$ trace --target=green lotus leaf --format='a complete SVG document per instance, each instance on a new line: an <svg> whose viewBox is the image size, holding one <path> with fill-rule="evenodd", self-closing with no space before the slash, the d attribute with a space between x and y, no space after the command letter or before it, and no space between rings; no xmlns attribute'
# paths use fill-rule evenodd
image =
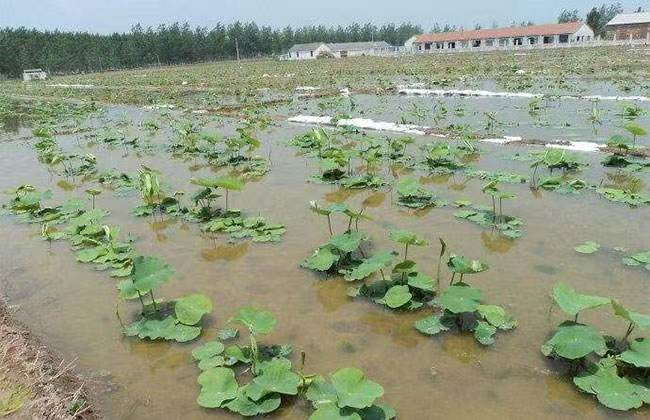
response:
<svg viewBox="0 0 650 420"><path fill-rule="evenodd" d="M376 399L381 397L384 392L383 388L378 384L366 378L364 374L361 370L354 368L342 368L331 376L333 386L337 395L339 408L348 407L361 409L372 405Z"/></svg>
<svg viewBox="0 0 650 420"><path fill-rule="evenodd" d="M574 289L563 283L558 283L554 288L553 293L553 297L555 301L562 310L570 316L574 317L583 310L598 308L610 304L611 300L606 298L596 296L584 295L576 293Z"/></svg>
<svg viewBox="0 0 650 420"><path fill-rule="evenodd" d="M408 274L408 283L409 287L410 287L422 290L426 292L435 292L435 286L434 282L432 278L422 273L418 272L413 272Z"/></svg>
<svg viewBox="0 0 650 420"><path fill-rule="evenodd" d="M125 331L125 335L130 336L137 336L142 339L147 338L153 340L163 339L166 340L174 340L178 342L185 342L193 340L201 334L201 327L195 327L179 324L173 316L169 316L161 320L144 318L133 323L126 327Z"/></svg>
<svg viewBox="0 0 650 420"><path fill-rule="evenodd" d="M332 268L332 267L340 258L338 255L334 254L329 246L325 246L320 248L316 250L312 256L307 259L302 263L302 267L318 271L326 271Z"/></svg>
<svg viewBox="0 0 650 420"><path fill-rule="evenodd" d="M460 283L449 287L442 294L440 301L442 307L452 313L457 314L469 312L473 312L477 310L483 297L483 293L480 289L476 289L465 284Z"/></svg>
<svg viewBox="0 0 650 420"><path fill-rule="evenodd" d="M226 348L223 355L227 358L227 365L233 365L238 362L247 363L251 363L250 349L247 347L242 347L235 345L233 345Z"/></svg>
<svg viewBox="0 0 650 420"><path fill-rule="evenodd" d="M181 298L176 301L175 310L176 317L178 321L186 325L195 325L200 322L203 316L212 312L213 308L212 301L207 296L200 294L193 294Z"/></svg>
<svg viewBox="0 0 650 420"><path fill-rule="evenodd" d="M602 356L606 354L607 350L606 342L599 332L594 327L579 324L561 325L553 337L542 346L542 353L547 357L555 355L566 359L573 360L582 358L592 353Z"/></svg>
<svg viewBox="0 0 650 420"><path fill-rule="evenodd" d="M410 301L412 297L412 295L409 290L409 287L405 285L400 285L398 286L394 286L389 289L385 295L382 300L385 304L387 306L392 309L400 308Z"/></svg>
<svg viewBox="0 0 650 420"><path fill-rule="evenodd" d="M331 237L328 243L335 248L345 253L350 253L355 251L358 249L365 237L363 233L354 231L336 235Z"/></svg>
<svg viewBox="0 0 650 420"><path fill-rule="evenodd" d="M239 331L237 329L233 328L225 328L220 330L219 331L217 335L218 335L219 340L224 341L230 340L235 338L239 335Z"/></svg>
<svg viewBox="0 0 650 420"><path fill-rule="evenodd" d="M490 345L494 343L494 336L497 330L494 326L486 322L482 321L478 321L476 326L474 330L474 336L477 341L483 345Z"/></svg>
<svg viewBox="0 0 650 420"><path fill-rule="evenodd" d="M517 325L517 321L510 315L506 312L504 308L496 305L478 305L477 310L482 317L490 324L498 329L507 330L514 329Z"/></svg>
<svg viewBox="0 0 650 420"><path fill-rule="evenodd" d="M346 410L340 409L334 402L330 402L321 405L313 412L309 418L309 420L362 420L362 418L359 414L352 410Z"/></svg>
<svg viewBox="0 0 650 420"><path fill-rule="evenodd" d="M218 367L213 369L207 370L201 373L198 378L198 382L201 386L201 390L197 400L199 406L207 408L219 408L223 406L225 402L235 399L237 396L239 387L235 378L235 375L232 369L222 367Z"/></svg>
<svg viewBox="0 0 650 420"><path fill-rule="evenodd" d="M321 376L317 376L312 381L308 389L305 394L305 396L312 404L314 408L318 408L323 405L328 404L336 403L337 399L337 396L335 388Z"/></svg>
<svg viewBox="0 0 650 420"><path fill-rule="evenodd" d="M241 414L242 416L249 417L265 414L275 411L281 405L281 399L279 395L275 394L269 395L258 401L254 401L247 396L247 388L251 385L247 385L241 388L240 388L235 399L226 404L225 407L234 412Z"/></svg>
<svg viewBox="0 0 650 420"><path fill-rule="evenodd" d="M635 254L628 258L630 258L636 261L641 264L650 264L650 251L646 251L636 254Z"/></svg>
<svg viewBox="0 0 650 420"><path fill-rule="evenodd" d="M171 267L160 258L147 256L139 256L133 259L133 281L137 290L142 294L148 293L160 284L169 280L173 274Z"/></svg>
<svg viewBox="0 0 650 420"><path fill-rule="evenodd" d="M612 304L613 308L616 315L621 317L632 323L636 326L640 328L645 329L650 328L650 316L631 311L630 311L624 307L619 303L613 299Z"/></svg>
<svg viewBox="0 0 650 420"><path fill-rule="evenodd" d="M225 346L221 342L217 341L212 341L205 344L192 350L192 355L195 360L199 361L211 358L215 356L219 355L224 352Z"/></svg>
<svg viewBox="0 0 650 420"><path fill-rule="evenodd" d="M198 368L203 371L219 367L227 366L228 364L226 360L223 356L216 356L208 358L201 360L198 364Z"/></svg>
<svg viewBox="0 0 650 420"><path fill-rule="evenodd" d="M475 274L483 272L488 270L489 266L485 263L479 260L471 260L468 258L463 256L451 255L448 261L447 265L452 272L459 274Z"/></svg>
<svg viewBox="0 0 650 420"><path fill-rule="evenodd" d="M265 393L274 393L292 395L296 395L301 381L300 377L291 370L291 365L279 360L275 359L260 368L262 374L255 377L253 383L261 388ZM255 398L257 401L259 398Z"/></svg>
<svg viewBox="0 0 650 420"><path fill-rule="evenodd" d="M346 281L355 281L364 279L383 268L391 265L392 264L395 253L391 252L381 252L365 260L357 267L345 276Z"/></svg>
<svg viewBox="0 0 650 420"><path fill-rule="evenodd" d="M392 230L389 235L391 240L406 245L420 246L424 246L428 245L428 242L422 239L418 238L416 234L412 232L405 230Z"/></svg>
<svg viewBox="0 0 650 420"><path fill-rule="evenodd" d="M625 411L635 408L640 408L643 404L644 400L644 396L647 391L645 387L632 383L627 379L619 376L616 365L616 361L612 358L607 358L600 361L595 365L590 366L588 371L575 377L573 380L576 386L585 392L596 395L600 403L611 409Z"/></svg>
<svg viewBox="0 0 650 420"><path fill-rule="evenodd" d="M579 253L586 254L591 254L597 252L600 248L600 244L597 243L592 241L587 241L582 244L575 247L574 250Z"/></svg>
<svg viewBox="0 0 650 420"><path fill-rule="evenodd" d="M77 261L83 263L87 263L91 262L104 255L108 252L106 248L102 246L99 246L91 248L86 248L79 251L77 255Z"/></svg>
<svg viewBox="0 0 650 420"><path fill-rule="evenodd" d="M271 312L259 310L253 307L247 307L241 309L235 317L231 319L231 321L238 322L246 326L253 335L264 335L269 333L275 326L277 322L276 318Z"/></svg>
<svg viewBox="0 0 650 420"><path fill-rule="evenodd" d="M617 357L620 360L631 365L641 368L650 368L650 339L638 339L630 343L630 348Z"/></svg>
<svg viewBox="0 0 650 420"><path fill-rule="evenodd" d="M441 332L447 331L450 329L443 323L443 319L441 316L433 315L432 316L425 318L419 320L415 322L415 328L422 333L428 335L435 335Z"/></svg>

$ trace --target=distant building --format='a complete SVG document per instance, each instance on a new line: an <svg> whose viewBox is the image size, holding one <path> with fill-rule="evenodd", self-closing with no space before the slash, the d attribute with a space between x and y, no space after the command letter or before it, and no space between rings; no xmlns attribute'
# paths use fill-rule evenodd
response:
<svg viewBox="0 0 650 420"><path fill-rule="evenodd" d="M570 22L568 23L537 25L518 27L502 28L427 34L420 35L407 41L413 52L422 53L435 52L441 50L470 50L493 49L509 49L518 47L568 44L586 42L594 39L594 32L590 27L582 22Z"/></svg>
<svg viewBox="0 0 650 420"><path fill-rule="evenodd" d="M393 54L396 50L393 46L383 41L375 42L362 42L340 43L319 43L297 44L290 48L286 57L291 60L315 59L321 57L330 57L341 58L357 56L370 56L389 55Z"/></svg>
<svg viewBox="0 0 650 420"><path fill-rule="evenodd" d="M23 71L23 81L28 82L28 81L37 80L43 80L47 79L48 76L46 72L41 69L28 69Z"/></svg>
<svg viewBox="0 0 650 420"><path fill-rule="evenodd" d="M609 37L615 40L647 40L650 44L650 12L637 12L639 13L620 14L615 16L606 26Z"/></svg>

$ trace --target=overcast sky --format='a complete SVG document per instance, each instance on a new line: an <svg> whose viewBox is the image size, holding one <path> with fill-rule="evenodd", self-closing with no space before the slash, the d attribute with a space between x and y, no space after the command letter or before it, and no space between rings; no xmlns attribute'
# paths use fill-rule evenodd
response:
<svg viewBox="0 0 650 420"><path fill-rule="evenodd" d="M380 24L391 22L398 23L408 21L422 25L426 29L430 29L436 22L442 25L449 23L469 27L477 23L487 27L495 21L502 26L514 21L531 20L537 23L554 22L562 8L577 8L584 14L597 2L578 0L484 0L460 1L408 0L186 0L0 0L0 27L9 26L13 27L24 26L43 29L82 30L102 33L127 31L138 22L145 26L178 21L209 27L219 22L228 23L239 20L274 26L323 24L327 25L348 24L354 22L369 22ZM621 3L627 12L648 4L647 0L622 0Z"/></svg>

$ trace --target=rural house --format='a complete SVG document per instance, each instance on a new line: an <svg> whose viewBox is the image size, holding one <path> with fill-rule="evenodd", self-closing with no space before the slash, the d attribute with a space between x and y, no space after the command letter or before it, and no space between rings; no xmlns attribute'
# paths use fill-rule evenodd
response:
<svg viewBox="0 0 650 420"><path fill-rule="evenodd" d="M34 80L43 80L47 79L47 73L41 69L27 69L23 71L23 81L28 82Z"/></svg>
<svg viewBox="0 0 650 420"><path fill-rule="evenodd" d="M615 40L647 40L650 44L650 12L636 12L638 13L620 14L616 15L606 26L609 37Z"/></svg>
<svg viewBox="0 0 650 420"><path fill-rule="evenodd" d="M411 48L411 52L426 53L448 50L465 50L508 49L520 47L545 46L580 43L593 40L594 32L590 27L582 22L570 22L566 23L538 25L519 27L488 29L427 34L420 35L408 40L406 46Z"/></svg>
<svg viewBox="0 0 650 420"><path fill-rule="evenodd" d="M314 59L320 57L329 57L342 58L356 56L370 56L389 55L395 52L395 48L389 44L383 41L371 42L332 43L319 43L297 44L288 50L287 58L291 60Z"/></svg>

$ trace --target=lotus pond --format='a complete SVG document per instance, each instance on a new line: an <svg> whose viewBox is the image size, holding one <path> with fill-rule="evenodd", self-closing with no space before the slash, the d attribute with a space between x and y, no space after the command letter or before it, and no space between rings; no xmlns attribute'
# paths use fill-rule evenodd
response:
<svg viewBox="0 0 650 420"><path fill-rule="evenodd" d="M305 94L303 88L279 103L258 108L250 101L223 112L200 108L152 107L0 97L0 190L6 192L0 224L0 287L22 322L68 359L77 359L81 371L99 391L99 409L108 418L234 418L260 415L285 419L489 418L648 417L650 401L650 310L648 306L650 183L650 101L626 99L427 96L357 93ZM627 94L603 82L582 90L581 95ZM298 115L334 117L328 124L296 124L287 120ZM365 130L346 123L356 117L393 124ZM572 151L572 141L598 144L596 151Z"/></svg>

